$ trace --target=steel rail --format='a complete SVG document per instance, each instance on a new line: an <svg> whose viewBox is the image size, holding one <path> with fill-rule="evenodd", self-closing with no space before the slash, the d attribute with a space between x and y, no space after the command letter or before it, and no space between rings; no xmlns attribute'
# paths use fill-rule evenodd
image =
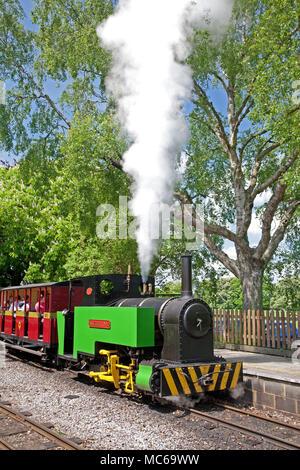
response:
<svg viewBox="0 0 300 470"><path fill-rule="evenodd" d="M14 447L13 447L5 441L1 439L0 440L0 450L15 450Z"/></svg>
<svg viewBox="0 0 300 470"><path fill-rule="evenodd" d="M221 403L217 401L214 401L213 404L220 407L242 414L246 415L262 420L270 422L274 424L294 430L299 431L300 433L300 427L296 425L294 425L277 420L266 416L258 415L254 413L247 410L242 410L233 406Z"/></svg>
<svg viewBox="0 0 300 470"><path fill-rule="evenodd" d="M52 367L52 368L37 362L31 361L28 359L16 356L6 350L6 357L7 357L13 360L24 363L24 364L28 364L34 367L47 372L53 373L54 371L54 367Z"/></svg>
<svg viewBox="0 0 300 470"><path fill-rule="evenodd" d="M255 429L255 430L243 425L209 414L193 408L188 408L189 411L193 413L201 416L207 420L214 423L217 422L226 427L237 430L237 429L247 434L258 436L262 437L271 442L276 444L278 446L283 448L287 450L300 450L300 444L292 443L286 440L272 435Z"/></svg>
<svg viewBox="0 0 300 470"><path fill-rule="evenodd" d="M21 423L26 425L32 430L45 437L51 441L56 443L60 447L66 450L82 450L84 449L70 440L64 437L60 436L43 425L33 420L26 417L20 413L19 413L8 408L7 406L0 404L0 413L6 414L8 416Z"/></svg>

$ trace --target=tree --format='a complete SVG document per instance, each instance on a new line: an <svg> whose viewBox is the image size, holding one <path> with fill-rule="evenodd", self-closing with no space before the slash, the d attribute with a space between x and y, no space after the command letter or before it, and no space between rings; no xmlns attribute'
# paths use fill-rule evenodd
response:
<svg viewBox="0 0 300 470"><path fill-rule="evenodd" d="M240 0L235 2L231 25L224 37L217 41L206 32L198 31L194 39L194 51L189 60L194 72L193 110L189 117L191 139L187 151L188 158L185 175L174 195L181 204L205 201L205 236L206 252L196 253L197 268L202 269L211 261L207 250L242 282L244 308L260 308L262 304L262 284L263 274L276 253L279 244L297 227L295 221L299 206L297 113L299 106L295 101L294 83L298 78L297 36L298 26L297 6L294 0ZM113 11L113 1L100 0L37 0L31 16L40 30L36 32L24 30L22 9L18 2L0 0L0 78L13 80L15 86L7 92L7 106L0 109L0 139L5 149L26 156L23 166L30 177L39 167L40 195L56 180L61 182L63 188L70 186L78 197L72 197L70 190L64 190L62 214L78 214L82 240L86 240L85 229L93 227L96 204L106 200L113 200L118 190L128 194L130 183L123 170L122 156L127 144L119 135L111 120L114 110L114 104L107 101L104 90L104 80L110 65L110 56L101 49L95 31L97 25ZM177 266L176 249L164 244L152 268L164 267L168 261ZM261 239L255 248L249 241L249 228L255 214L260 217L262 229ZM230 258L221 247L225 238L235 245L237 259ZM214 98L215 90L222 90L228 110L218 109ZM59 99L44 91L46 81L58 84ZM269 198L263 203L257 202L266 194ZM99 198L95 197L98 180ZM92 207L86 212L86 202ZM70 176L64 180L62 172Z"/></svg>
<svg viewBox="0 0 300 470"><path fill-rule="evenodd" d="M110 56L101 48L95 31L98 24L112 12L113 4L110 0L96 0L62 2L58 0L41 0L35 2L35 7L32 11L32 20L39 28L38 32L26 30L23 23L25 15L19 0L0 0L0 78L13 84L7 89L7 106L0 106L0 141L3 148L27 159L35 167L43 162L62 157L60 147L62 139L68 135L75 113L88 114L96 118L103 113L107 101L103 92L105 75L109 66ZM52 96L44 90L51 85ZM112 160L118 168L118 156ZM107 161L105 155L102 164L106 167Z"/></svg>
<svg viewBox="0 0 300 470"><path fill-rule="evenodd" d="M95 233L95 213L92 206L92 214L87 206L86 211L80 210L89 202L84 190L82 195L78 189L76 203L70 204L70 193L62 191L63 187L71 188L72 193L83 182L77 166L72 175L70 165L66 166L62 172L49 182L49 188L41 194L38 175L29 179L24 177L21 166L17 166L8 168L0 167L0 186L1 190L0 209L0 277L1 285L19 285L22 281L31 282L56 281L81 276L111 272L126 273L130 263L134 273L138 270L138 263L136 255L136 242L132 239L99 240ZM90 177L88 185L83 184L83 189L88 188L89 195L94 202L101 202L101 193L98 185L101 181L94 185Z"/></svg>
<svg viewBox="0 0 300 470"><path fill-rule="evenodd" d="M298 16L296 2L292 0L274 1L237 1L234 7L231 26L222 40L217 43L206 33L198 32L195 39L195 51L190 60L194 73L193 103L195 107L190 116L191 139L187 150L188 160L184 182L175 195L182 204L204 201L206 221L204 227L206 246L215 257L242 282L244 308L262 308L262 289L263 275L266 268L299 212L299 180L294 176L299 169L299 145L298 118L299 104L294 101L293 85L299 73L297 49ZM255 213L260 217L261 237L257 246L251 246L248 234L250 225ZM226 101L227 111L218 110L212 95L212 89L221 90ZM219 238L233 242L236 253L236 259L231 258L216 242ZM264 203L259 203L259 198L268 195Z"/></svg>
<svg viewBox="0 0 300 470"><path fill-rule="evenodd" d="M135 240L116 241L98 240L96 236L96 208L103 202L115 204L119 195L129 194L129 180L124 172L119 171L121 167L119 161L124 150L124 143L119 136L119 130L112 122L111 110L106 105L106 100L103 90L103 80L109 64L109 55L100 48L95 27L112 12L112 1L37 1L31 18L39 27L38 33L25 29L23 24L25 15L20 2L12 0L0 1L0 79L11 81L8 89L6 106L0 105L0 145L6 150L23 157L18 167L3 171L1 181L4 189L6 183L3 178L9 175L12 182L2 199L4 216L2 221L6 244L10 244L9 251L2 250L3 275L7 283L18 283L25 277L26 281L57 280L72 276L93 274L101 272L126 272L129 261L137 269ZM28 226L31 205L36 208L34 229ZM19 226L26 231L26 238L18 240L13 232ZM21 198L20 213L13 205L17 197ZM45 90L50 81L52 86L53 97ZM53 84L59 84L57 91L53 90Z"/></svg>
<svg viewBox="0 0 300 470"><path fill-rule="evenodd" d="M70 217L62 217L58 199L54 197L54 188L42 196L34 188L34 184L28 180L24 183L19 167L9 168L0 168L0 186L1 190L0 211L0 230L1 234L0 245L0 276L2 285L19 285L24 278L30 281L45 281L64 277L63 261L67 255L71 233L74 228L74 223Z"/></svg>

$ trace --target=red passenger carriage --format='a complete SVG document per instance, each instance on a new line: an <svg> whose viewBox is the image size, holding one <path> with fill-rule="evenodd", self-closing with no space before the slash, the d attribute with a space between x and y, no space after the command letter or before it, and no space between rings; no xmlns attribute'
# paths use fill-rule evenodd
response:
<svg viewBox="0 0 300 470"><path fill-rule="evenodd" d="M41 356L48 355L52 352L56 354L58 341L57 324L56 316L58 311L72 308L76 305L80 305L84 294L84 288L80 285L74 285L74 281L67 281L65 282L56 282L3 288L0 292L0 339L4 340L6 344L15 349L28 351Z"/></svg>

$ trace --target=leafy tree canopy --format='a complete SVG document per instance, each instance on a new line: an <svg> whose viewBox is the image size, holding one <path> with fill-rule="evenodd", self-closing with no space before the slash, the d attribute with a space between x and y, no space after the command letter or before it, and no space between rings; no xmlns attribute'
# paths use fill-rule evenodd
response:
<svg viewBox="0 0 300 470"><path fill-rule="evenodd" d="M13 231L7 235L2 265L4 270L34 277L63 276L85 268L89 273L98 268L97 252L108 261L100 266L111 268L114 259L118 270L123 268L130 254L134 262L134 241L102 242L95 237L96 207L103 202L115 204L119 195L130 195L130 181L123 171L122 155L128 144L114 121L114 103L107 101L103 85L112 59L101 47L95 31L98 24L110 15L115 3L108 0L35 0L31 18L36 28L30 31L24 27L24 13L18 0L0 0L0 78L8 83L7 106L0 105L0 144L3 149L23 158L19 168L1 173L1 181L9 180L7 194L21 199L20 211L14 219L27 229L23 259L17 254L18 268L13 266L9 242L16 254L22 251L14 248ZM229 270L241 281L244 307L262 306L262 283L271 266L283 272L287 272L287 262L300 259L295 235L299 229L296 216L299 212L299 144L298 119L299 103L295 97L295 82L300 77L297 46L298 24L298 8L295 0L237 0L235 4L231 22L225 36L217 39L206 32L198 31L193 39L194 47L189 62L193 70L193 109L188 118L191 138L186 153L188 158L184 175L175 192L175 197L181 204L203 202L205 207L205 246L194 254L194 267L197 273L216 278L215 261L220 261L222 273ZM179 271L179 255L183 244L171 241L163 244L152 266L163 282L163 271L167 266L174 274ZM256 247L249 243L249 228L255 211L261 222L261 237ZM236 251L236 260L223 251L224 240L233 241ZM30 218L32 204L36 206L37 221L45 232L39 233ZM218 106L215 92L222 93L226 106ZM10 223L5 214L14 205L1 205L5 222ZM89 263L84 260L84 251L96 256Z"/></svg>

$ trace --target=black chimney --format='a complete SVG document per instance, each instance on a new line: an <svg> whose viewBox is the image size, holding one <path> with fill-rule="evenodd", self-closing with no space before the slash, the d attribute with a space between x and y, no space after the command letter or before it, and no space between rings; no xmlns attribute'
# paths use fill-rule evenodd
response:
<svg viewBox="0 0 300 470"><path fill-rule="evenodd" d="M182 297L193 297L192 290L192 256L188 254L184 254L181 256L182 274L181 288L182 292L181 293Z"/></svg>

